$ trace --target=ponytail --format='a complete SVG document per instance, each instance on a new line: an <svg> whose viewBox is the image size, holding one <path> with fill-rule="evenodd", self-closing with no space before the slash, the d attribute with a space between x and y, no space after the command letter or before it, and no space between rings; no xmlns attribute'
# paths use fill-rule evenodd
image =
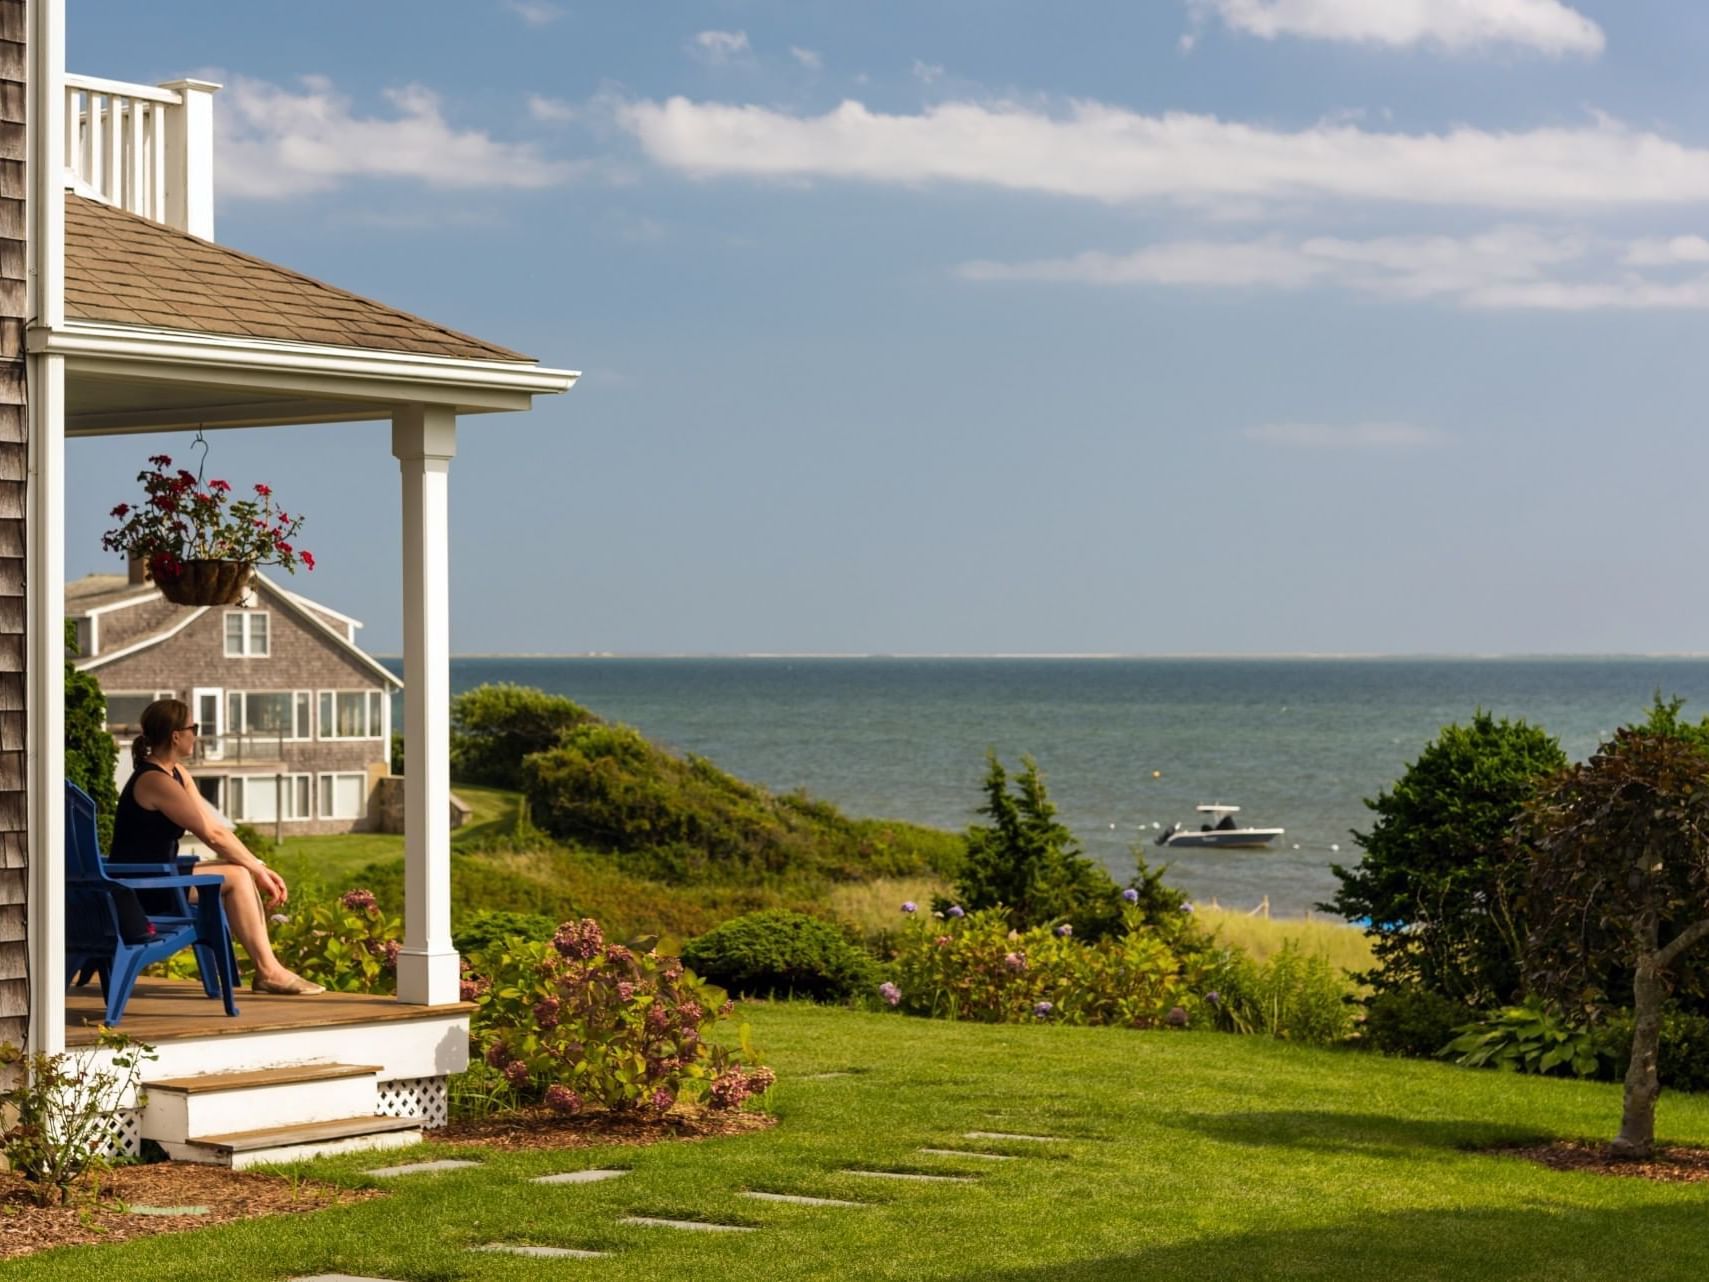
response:
<svg viewBox="0 0 1709 1282"><path fill-rule="evenodd" d="M137 768L157 753L169 749L173 733L188 724L190 713L188 705L177 699L156 700L145 708L139 719L141 733L134 739L131 747L133 768Z"/></svg>

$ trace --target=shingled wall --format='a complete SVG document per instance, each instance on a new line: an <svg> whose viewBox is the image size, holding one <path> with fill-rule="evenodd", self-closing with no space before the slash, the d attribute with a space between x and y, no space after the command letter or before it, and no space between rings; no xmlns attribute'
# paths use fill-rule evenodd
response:
<svg viewBox="0 0 1709 1282"><path fill-rule="evenodd" d="M25 910L27 879L25 740L25 568L27 493L27 455L24 332L26 305L26 0L0 0L0 1040L22 1045L27 1029L28 997Z"/></svg>

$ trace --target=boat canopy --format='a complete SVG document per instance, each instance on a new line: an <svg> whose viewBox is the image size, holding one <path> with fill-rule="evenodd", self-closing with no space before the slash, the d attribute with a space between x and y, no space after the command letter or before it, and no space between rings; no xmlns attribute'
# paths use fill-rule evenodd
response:
<svg viewBox="0 0 1709 1282"><path fill-rule="evenodd" d="M1210 814L1229 814L1236 813L1240 810L1240 806L1216 804L1202 804L1195 807L1196 812Z"/></svg>

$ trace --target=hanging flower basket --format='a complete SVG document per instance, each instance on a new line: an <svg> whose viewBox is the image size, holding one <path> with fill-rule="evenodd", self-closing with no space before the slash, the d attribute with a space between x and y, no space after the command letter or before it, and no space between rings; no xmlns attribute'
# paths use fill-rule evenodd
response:
<svg viewBox="0 0 1709 1282"><path fill-rule="evenodd" d="M156 585L167 600L184 606L208 606L233 605L240 602L248 590L254 570L253 564L244 561L203 559L179 562L177 574L163 573L169 567L161 566L155 573Z"/></svg>
<svg viewBox="0 0 1709 1282"><path fill-rule="evenodd" d="M292 573L299 562L312 571L315 564L312 554L292 544L304 520L279 508L268 485L253 485L254 497L233 499L231 486L219 478L206 481L186 470L170 471L172 460L163 454L149 458L151 469L137 474L147 498L139 505L118 504L111 515L121 523L102 537L103 547L143 562L161 593L173 603L190 606L230 605L242 601L257 567L270 564Z"/></svg>

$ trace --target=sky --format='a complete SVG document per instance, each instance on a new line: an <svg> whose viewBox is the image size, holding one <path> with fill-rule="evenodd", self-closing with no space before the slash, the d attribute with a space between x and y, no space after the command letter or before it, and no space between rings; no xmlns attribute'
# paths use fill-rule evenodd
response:
<svg viewBox="0 0 1709 1282"><path fill-rule="evenodd" d="M144 83L197 74L216 80L218 240L584 374L530 413L465 419L451 472L453 647L457 653L1709 653L1709 593L1701 590L1709 472L1709 7L1690 0L865 0L306 0L285 4L68 0L69 70ZM212 433L208 474L264 482L309 518L300 540L320 563L291 586L367 622L364 643L382 653L399 647L399 484L385 426L365 424ZM98 540L148 453L184 453L181 435L71 442L66 573L115 569Z"/></svg>

